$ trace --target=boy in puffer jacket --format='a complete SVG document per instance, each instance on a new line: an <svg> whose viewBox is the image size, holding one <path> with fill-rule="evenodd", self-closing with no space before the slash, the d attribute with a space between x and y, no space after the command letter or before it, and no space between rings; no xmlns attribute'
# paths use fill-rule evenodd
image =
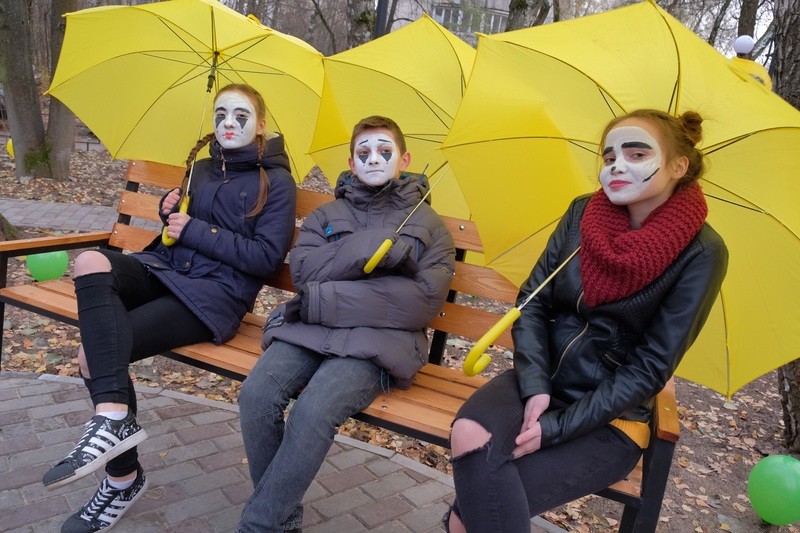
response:
<svg viewBox="0 0 800 533"><path fill-rule="evenodd" d="M265 352L243 384L239 400L243 438L255 491L244 508L238 532L299 531L302 523L302 498L322 463L341 423L370 404L381 390L394 386L408 388L416 372L427 362L428 344L425 327L442 308L454 271L454 241L438 215L423 200L429 186L424 176L403 173L410 161L403 134L394 120L372 115L355 125L350 146L349 170L342 173L337 182L334 201L320 207L305 220L289 260L296 296L270 313L262 342ZM365 274L365 265L387 238L393 244L371 273ZM287 421L283 414L289 400L301 391Z"/></svg>

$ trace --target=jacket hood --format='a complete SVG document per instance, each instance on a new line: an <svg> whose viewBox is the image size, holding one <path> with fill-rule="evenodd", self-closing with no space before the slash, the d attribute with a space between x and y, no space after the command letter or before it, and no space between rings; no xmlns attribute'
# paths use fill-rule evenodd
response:
<svg viewBox="0 0 800 533"><path fill-rule="evenodd" d="M223 149L215 138L211 141L209 149L214 168L221 169L224 160L227 170L240 171L246 171L254 169L260 166L267 170L277 168L281 168L290 172L290 163L288 155L285 150L284 138L280 133L266 132L264 151L259 161L257 154L259 143L255 142L237 149Z"/></svg>
<svg viewBox="0 0 800 533"><path fill-rule="evenodd" d="M419 202L429 190L428 178L424 174L408 173L402 173L399 178L390 180L381 188L372 187L363 183L352 171L348 170L341 173L334 188L334 194L336 198L347 198L357 207L367 205L380 198L388 198L394 195L400 199L399 204L393 199L394 207L400 208L407 205L413 205ZM429 196L425 198L426 203L430 204L431 200Z"/></svg>

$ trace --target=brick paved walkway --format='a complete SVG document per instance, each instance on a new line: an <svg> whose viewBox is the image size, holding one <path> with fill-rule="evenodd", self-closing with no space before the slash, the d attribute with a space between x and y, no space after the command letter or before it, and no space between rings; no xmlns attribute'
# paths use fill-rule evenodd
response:
<svg viewBox="0 0 800 533"><path fill-rule="evenodd" d="M160 388L140 388L138 392L139 417L150 437L139 447L140 459L150 479L150 488L115 527L118 532L232 532L251 489L239 427L237 406L202 399ZM72 449L91 414L89 398L80 379L45 375L3 372L0 376L0 531L57 532L62 522L91 496L102 477L99 472L54 491L45 490L40 480L45 471ZM453 497L452 478L383 448L339 436L305 497L304 531L313 533L398 532L420 532L441 531L439 521ZM532 533L562 532L555 526L537 517L532 523Z"/></svg>

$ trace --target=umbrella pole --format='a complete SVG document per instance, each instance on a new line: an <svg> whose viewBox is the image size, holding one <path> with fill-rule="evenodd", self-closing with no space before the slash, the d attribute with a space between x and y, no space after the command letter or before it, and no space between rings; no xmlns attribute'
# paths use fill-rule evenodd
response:
<svg viewBox="0 0 800 533"><path fill-rule="evenodd" d="M202 137L202 130L204 118L207 110L209 98L216 79L218 52L215 51L213 60L209 75L206 93L197 136L198 140ZM189 191L196 159L193 159L185 181L186 183L183 192L183 196L180 202L179 213L187 213L190 201L190 196ZM172 246L178 241L174 238L170 237L167 233L168 227L164 226L162 230L162 243L167 246Z"/></svg>
<svg viewBox="0 0 800 533"><path fill-rule="evenodd" d="M508 312L491 328L476 343L468 354L462 366L463 373L468 376L473 376L483 371L491 363L491 356L485 352L488 348L499 336L504 331L521 315L521 309L531 301L578 253L580 245L529 295L521 305L514 307Z"/></svg>
<svg viewBox="0 0 800 533"><path fill-rule="evenodd" d="M364 273L370 274L381 260L387 254L393 243L391 239L385 239L364 267ZM426 199L431 193L434 188L443 179L444 175L443 173L433 185L432 185L419 202L395 231L396 235L408 221L417 209ZM428 166L427 163L421 174L424 175L424 174Z"/></svg>

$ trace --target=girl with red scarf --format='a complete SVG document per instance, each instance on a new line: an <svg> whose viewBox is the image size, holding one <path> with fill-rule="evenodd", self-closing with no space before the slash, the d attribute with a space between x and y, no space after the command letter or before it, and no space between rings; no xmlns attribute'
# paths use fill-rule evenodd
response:
<svg viewBox="0 0 800 533"><path fill-rule="evenodd" d="M655 110L639 110L611 121L602 133L600 191L573 200L519 294L518 305L579 247L579 254L525 307L513 328L514 368L488 382L462 406L450 432L456 500L445 521L449 532L529 532L531 517L603 488L625 477L634 467L648 444L652 398L663 388L700 331L717 296L726 271L728 254L722 238L705 222L708 209L698 181L704 171L703 156L696 147L702 136L702 116L692 111L677 117Z"/></svg>

